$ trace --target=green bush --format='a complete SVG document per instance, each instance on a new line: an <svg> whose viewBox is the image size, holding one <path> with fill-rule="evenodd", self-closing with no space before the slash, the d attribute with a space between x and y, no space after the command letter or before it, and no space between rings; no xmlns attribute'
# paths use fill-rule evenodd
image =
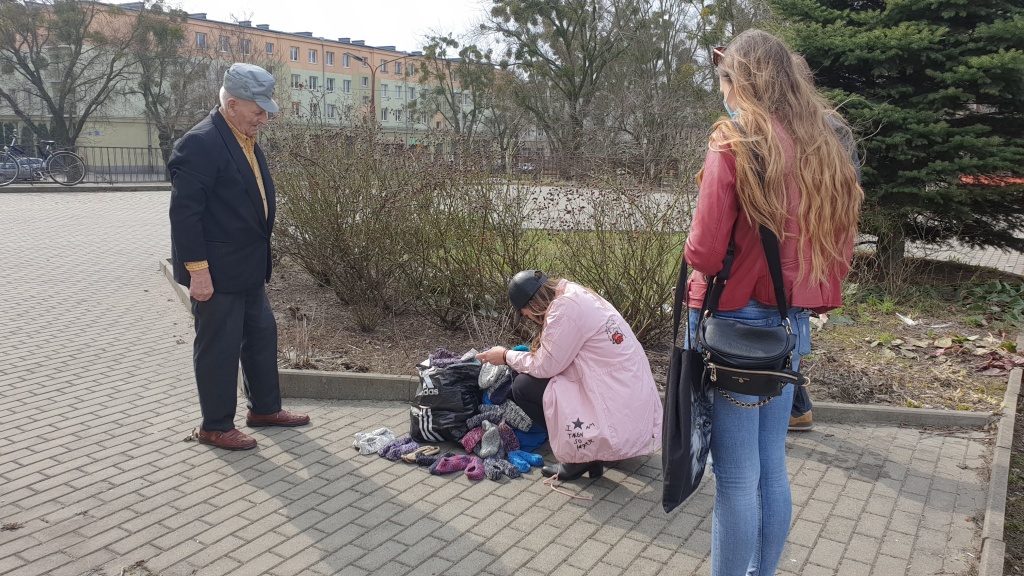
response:
<svg viewBox="0 0 1024 576"><path fill-rule="evenodd" d="M540 268L552 275L566 277L594 289L615 305L646 345L663 342L670 325L669 292L675 283L690 212L691 191L643 187L612 175L575 187L524 184L507 174L494 175L485 168L495 165L488 158L463 156L453 162L437 151L450 149L451 143L437 141L419 150L395 146L373 128L327 128L316 124L274 123L264 136L278 195L275 248L333 291L341 303L352 306L359 328L370 332L393 314L416 313L447 329L468 329L481 345L505 341L522 328L514 325L506 293L507 278L521 269Z"/></svg>

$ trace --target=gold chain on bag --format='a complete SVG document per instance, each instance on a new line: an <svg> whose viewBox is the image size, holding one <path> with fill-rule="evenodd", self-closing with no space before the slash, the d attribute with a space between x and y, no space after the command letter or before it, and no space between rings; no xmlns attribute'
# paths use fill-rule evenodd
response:
<svg viewBox="0 0 1024 576"><path fill-rule="evenodd" d="M737 400L728 394L724 389L718 388L719 392L728 400L732 403L743 408L755 408L763 406L772 400L775 396L769 396L755 403L746 403Z"/></svg>

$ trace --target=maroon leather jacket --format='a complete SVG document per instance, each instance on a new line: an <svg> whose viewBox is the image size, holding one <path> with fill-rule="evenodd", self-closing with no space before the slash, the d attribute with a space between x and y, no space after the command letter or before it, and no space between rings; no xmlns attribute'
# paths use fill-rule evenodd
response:
<svg viewBox="0 0 1024 576"><path fill-rule="evenodd" d="M688 286L689 307L697 309L701 308L707 285L705 277L720 272L731 239L736 240L732 270L720 301L719 310L733 310L745 307L751 299L767 305L776 305L775 294L757 227L748 223L746 213L741 209L736 190L736 160L729 149L711 150L707 153L703 178L691 227L685 246L686 262L695 269ZM854 239L852 235L846 242L843 258L830 263L830 272L824 282L810 282L807 278L811 265L809 241L804 252L804 278L797 281L800 262L798 251L799 226L797 216L801 193L793 164L792 141L777 122L775 128L782 141L787 160L786 178L790 215L784 228L790 240L781 242L780 249L784 283L790 307L807 308L816 312L824 312L842 306L841 283L850 268Z"/></svg>

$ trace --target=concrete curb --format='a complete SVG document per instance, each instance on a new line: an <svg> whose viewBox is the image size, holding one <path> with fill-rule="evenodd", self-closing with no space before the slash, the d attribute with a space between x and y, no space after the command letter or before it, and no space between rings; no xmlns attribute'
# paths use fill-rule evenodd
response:
<svg viewBox="0 0 1024 576"><path fill-rule="evenodd" d="M343 400L368 400L409 401L413 399L418 381L417 377L364 373L354 373L280 369L281 392L283 397ZM972 412L816 402L813 410L815 420L823 422L849 422L908 425L917 427L936 426L978 428L988 426L996 419L992 414ZM173 280L173 274L169 260L160 260L160 268L186 307L190 306L188 292Z"/></svg>
<svg viewBox="0 0 1024 576"><path fill-rule="evenodd" d="M95 193L155 191L164 192L171 191L171 182L144 182L130 183L85 183L72 186L62 186L55 183L27 184L13 184L0 188L0 194L53 192L74 193Z"/></svg>
<svg viewBox="0 0 1024 576"><path fill-rule="evenodd" d="M1011 461L1016 411L1021 390L1022 376L1022 368L1016 368L1011 371L1005 396L1003 412L998 424L998 429L990 471L990 478L984 523L982 533L982 546L978 576L1002 576L1005 558L1004 529L1009 470ZM1024 349L1024 335L1019 335L1017 341L1018 350Z"/></svg>

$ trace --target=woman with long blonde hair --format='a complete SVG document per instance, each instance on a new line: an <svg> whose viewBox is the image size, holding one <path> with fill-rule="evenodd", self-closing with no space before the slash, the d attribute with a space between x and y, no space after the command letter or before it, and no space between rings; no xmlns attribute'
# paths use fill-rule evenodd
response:
<svg viewBox="0 0 1024 576"><path fill-rule="evenodd" d="M747 30L713 54L727 115L714 125L705 164L698 176L699 197L685 248L686 262L695 269L688 286L691 333L695 328L707 287L707 277L720 273L731 242L734 250L731 274L719 301L719 316L754 325L781 324L773 285L758 230L763 225L778 237L784 285L792 325L798 336L792 367L798 369L800 356L810 352L809 315L841 306L841 282L849 270L860 207L863 195L851 157L852 135L846 123L816 91L807 65L779 39L761 30ZM716 390L713 403L711 448L716 484L712 529L712 572L713 576L774 575L790 528L792 503L785 459L785 441L794 387L787 384L780 395L771 399Z"/></svg>

